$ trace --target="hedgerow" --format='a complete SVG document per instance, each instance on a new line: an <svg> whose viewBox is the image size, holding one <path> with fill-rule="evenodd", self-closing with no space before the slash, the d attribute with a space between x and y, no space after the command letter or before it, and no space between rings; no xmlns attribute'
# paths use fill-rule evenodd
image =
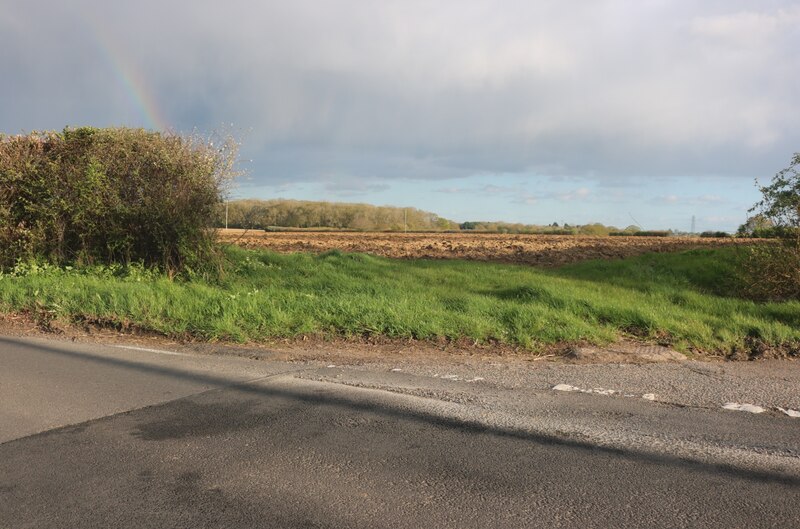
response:
<svg viewBox="0 0 800 529"><path fill-rule="evenodd" d="M752 247L745 264L745 293L753 298L773 300L790 299L800 300L800 153L795 153L791 160L790 166L778 172L769 185L758 187L762 194L762 199L750 209L750 213L757 213L753 218L760 219L760 223L772 229L772 236L777 239L774 244L758 245Z"/></svg>
<svg viewBox="0 0 800 529"><path fill-rule="evenodd" d="M82 128L66 128L61 132L37 132L12 136L0 135L0 267L8 268L22 261L39 261L57 265L80 264L140 263L161 268L171 273L202 265L215 255L215 235L209 228L234 171L236 144L229 140L219 146L198 137L128 128Z"/></svg>

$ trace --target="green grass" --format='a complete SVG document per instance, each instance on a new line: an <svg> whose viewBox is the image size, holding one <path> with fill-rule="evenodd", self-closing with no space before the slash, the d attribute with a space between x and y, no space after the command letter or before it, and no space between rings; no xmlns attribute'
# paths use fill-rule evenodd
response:
<svg viewBox="0 0 800 529"><path fill-rule="evenodd" d="M800 302L756 303L733 297L737 256L733 249L697 250L674 254L654 254L618 261L590 261L549 271L525 266L455 261L400 261L359 254L332 252L317 256L306 254L287 255L231 248L226 250L231 263L223 280L170 280L162 275L136 267L70 269L46 267L21 267L0 277L0 312L26 311L72 321L90 320L130 325L168 335L187 336L212 340L252 341L311 334L427 339L469 339L481 342L498 342L535 350L561 342L586 341L600 345L627 335L656 340L669 340L679 348L726 352L742 347L749 337L771 345L788 345L796 350L800 340Z"/></svg>

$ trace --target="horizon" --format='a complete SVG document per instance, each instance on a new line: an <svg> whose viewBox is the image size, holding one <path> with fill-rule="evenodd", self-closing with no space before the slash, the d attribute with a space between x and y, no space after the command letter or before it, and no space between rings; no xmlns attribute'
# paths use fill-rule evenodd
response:
<svg viewBox="0 0 800 529"><path fill-rule="evenodd" d="M155 131L232 131L242 142L242 166L249 176L237 182L236 198L358 202L420 208L458 222L491 219L524 224L602 224L689 231L694 216L697 231L735 231L760 196L754 180L766 183L800 150L800 36L800 7L786 0L633 3L616 0L572 4L510 1L501 8L487 0L429 3L414 0L378 3L355 0L279 2L195 2L188 11L182 2L145 0L134 5L78 0L67 6L53 0L4 5L0 13L0 29L6 37L7 52L0 56L3 133L60 129L72 125L144 127Z"/></svg>
<svg viewBox="0 0 800 529"><path fill-rule="evenodd" d="M549 223L522 223L499 219L490 219L470 218L462 220L451 218L441 215L436 211L419 208L410 205L380 204L359 201L355 202L332 200L311 200L280 197L259 198L249 197L232 197L225 202L228 203L242 201L309 202L314 203L324 203L337 205L366 206L380 208L392 208L400 210L407 209L415 209L424 213L433 214L440 218L460 224L471 222L493 224L518 224L535 227L551 227L554 222L560 227L577 227L596 224L601 224L609 228L617 228L624 230L631 226L635 226L644 231L671 231L677 233L702 233L702 231L724 231L722 230L698 230L694 232L670 227L645 228L637 224L633 218L628 224L619 225L607 224L600 221L592 221L584 223L575 223L553 221ZM327 227L320 224L320 228ZM734 229L728 233L735 233Z"/></svg>

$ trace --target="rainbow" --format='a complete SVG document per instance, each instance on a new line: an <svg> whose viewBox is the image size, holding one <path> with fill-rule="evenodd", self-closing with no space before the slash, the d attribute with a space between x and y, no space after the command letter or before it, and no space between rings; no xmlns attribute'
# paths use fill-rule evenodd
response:
<svg viewBox="0 0 800 529"><path fill-rule="evenodd" d="M132 103L139 109L146 128L162 131L171 131L172 127L162 111L157 100L145 79L143 72L138 68L135 61L115 41L100 21L96 19L92 13L86 11L84 19L89 30L88 34L93 38L98 49L106 60L120 84L125 90Z"/></svg>

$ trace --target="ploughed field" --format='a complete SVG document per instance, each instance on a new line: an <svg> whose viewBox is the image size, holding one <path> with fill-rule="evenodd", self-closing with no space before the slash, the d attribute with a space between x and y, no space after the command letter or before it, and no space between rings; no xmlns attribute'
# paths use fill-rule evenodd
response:
<svg viewBox="0 0 800 529"><path fill-rule="evenodd" d="M408 259L424 258L431 259L457 259L516 263L543 266L555 266L592 259L607 259L622 258L650 252L669 252L697 248L708 248L747 243L752 241L728 238L655 237L604 237L582 236L468 233L407 233L311 231L266 232L261 230L221 229L219 233L220 241L252 249L267 249L281 253L302 252L322 253L333 250L374 254L386 257Z"/></svg>

